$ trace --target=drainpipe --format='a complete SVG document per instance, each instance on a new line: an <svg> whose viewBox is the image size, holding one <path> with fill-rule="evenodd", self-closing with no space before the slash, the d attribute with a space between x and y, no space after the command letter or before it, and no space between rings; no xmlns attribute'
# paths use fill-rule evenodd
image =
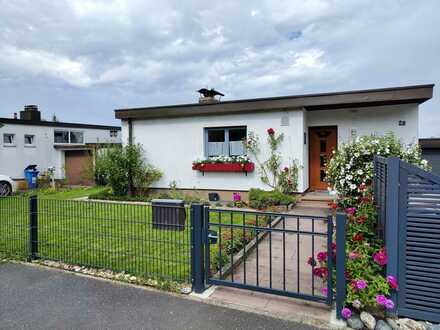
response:
<svg viewBox="0 0 440 330"><path fill-rule="evenodd" d="M130 197L133 196L134 190L133 178L132 175L131 164L129 164L128 171L128 194ZM128 145L129 147L133 145L133 126L132 119L129 118L128 121Z"/></svg>

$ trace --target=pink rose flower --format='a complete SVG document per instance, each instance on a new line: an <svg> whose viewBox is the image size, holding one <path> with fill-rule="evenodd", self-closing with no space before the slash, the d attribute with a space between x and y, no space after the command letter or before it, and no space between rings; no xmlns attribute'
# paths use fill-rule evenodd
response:
<svg viewBox="0 0 440 330"><path fill-rule="evenodd" d="M346 213L350 215L354 215L356 211L356 208L355 207L351 207L346 209Z"/></svg>
<svg viewBox="0 0 440 330"><path fill-rule="evenodd" d="M349 319L352 315L352 313L350 309L345 307L344 307L341 312L342 317L346 319Z"/></svg>
<svg viewBox="0 0 440 330"><path fill-rule="evenodd" d="M358 290L362 290L366 288L367 287L367 283L366 281L361 279L362 280L356 280L356 287Z"/></svg>
<svg viewBox="0 0 440 330"><path fill-rule="evenodd" d="M391 288L395 290L398 290L398 284L397 280L394 276L390 275L388 276L387 277L387 281Z"/></svg>
<svg viewBox="0 0 440 330"><path fill-rule="evenodd" d="M385 306L386 303L388 299L383 295L377 295L376 298L376 302L378 305Z"/></svg>
<svg viewBox="0 0 440 330"><path fill-rule="evenodd" d="M321 289L321 293L325 296L329 295L328 294L328 289L325 287Z"/></svg>
<svg viewBox="0 0 440 330"><path fill-rule="evenodd" d="M388 261L388 258L385 251L384 250L380 250L380 251L373 254L373 258L376 263L382 266L386 265Z"/></svg>
<svg viewBox="0 0 440 330"><path fill-rule="evenodd" d="M394 303L391 299L387 299L384 306L385 306L385 308L389 310L394 309Z"/></svg>

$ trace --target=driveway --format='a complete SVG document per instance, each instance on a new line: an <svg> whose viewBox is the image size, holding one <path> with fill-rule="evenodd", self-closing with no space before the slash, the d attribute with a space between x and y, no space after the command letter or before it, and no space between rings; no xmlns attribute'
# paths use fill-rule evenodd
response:
<svg viewBox="0 0 440 330"><path fill-rule="evenodd" d="M0 263L0 329L171 329L314 329L309 326L203 303L174 295L77 275L67 272L28 265L9 263Z"/></svg>

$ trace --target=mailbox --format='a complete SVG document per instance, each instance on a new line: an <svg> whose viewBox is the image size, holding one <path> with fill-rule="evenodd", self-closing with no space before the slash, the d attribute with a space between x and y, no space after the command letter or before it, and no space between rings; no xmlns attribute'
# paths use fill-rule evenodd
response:
<svg viewBox="0 0 440 330"><path fill-rule="evenodd" d="M185 230L186 212L183 200L165 199L153 199L152 202L152 222L153 228L157 229L170 230L178 230L182 231Z"/></svg>

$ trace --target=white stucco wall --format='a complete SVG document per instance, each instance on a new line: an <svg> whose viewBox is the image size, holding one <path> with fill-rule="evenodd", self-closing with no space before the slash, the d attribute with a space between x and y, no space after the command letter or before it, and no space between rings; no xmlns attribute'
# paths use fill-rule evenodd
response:
<svg viewBox="0 0 440 330"><path fill-rule="evenodd" d="M0 127L0 174L7 175L15 179L19 179L23 178L23 171L26 166L32 164L37 164L40 171L45 171L48 167L55 166L56 170L56 178L60 179L64 178L64 151L59 149L54 149L54 130L65 130L80 131L84 132L84 139L85 143L121 143L121 133L119 132L117 137L110 137L110 131L105 129L50 127L31 125L3 124L4 126ZM3 133L15 134L15 146L7 146L3 144ZM24 134L35 135L35 146L24 146Z"/></svg>
<svg viewBox="0 0 440 330"><path fill-rule="evenodd" d="M406 104L404 105L382 106L378 107L358 108L338 110L308 111L305 116L307 127L322 126L337 126L338 134L338 144L345 143L349 141L353 138L352 131L356 133L356 136L370 135L372 134L383 135L392 131L404 144L412 144L418 142L418 104ZM308 162L309 156L308 144L304 152L305 162ZM304 179L304 187L308 188L308 172ZM406 126L399 126L400 119L406 122Z"/></svg>
<svg viewBox="0 0 440 330"><path fill-rule="evenodd" d="M303 138L303 128L304 122L302 110L233 115L211 116L146 120L133 120L133 135L135 143L141 143L145 150L148 161L163 171L165 176L154 186L158 188L168 188L171 181L176 181L179 188L191 189L234 190L246 190L253 188L271 189L260 181L258 170L246 176L242 173L207 173L203 176L201 172L192 170L192 164L193 160L204 157L204 128L211 127L246 126L248 131L253 131L259 136L262 155L267 154L268 148L266 141L267 134L266 130L271 127L278 132L282 132L285 136L284 141L280 149L283 159L283 165L288 165L290 161L297 159L302 166L304 157ZM127 143L128 131L128 123L122 122L123 142ZM282 116L289 116L289 126L281 126L281 120ZM303 191L303 180L300 180L299 190ZM300 178L304 177L301 170Z"/></svg>
<svg viewBox="0 0 440 330"><path fill-rule="evenodd" d="M356 130L356 135L358 136L375 134L382 135L389 132L393 132L404 143L409 144L418 142L418 104L407 104L400 105L336 110L314 111L307 112L307 127L318 126L327 126L334 125L338 127L338 143L348 142L351 138L351 129ZM405 120L406 126L399 126L399 120Z"/></svg>

